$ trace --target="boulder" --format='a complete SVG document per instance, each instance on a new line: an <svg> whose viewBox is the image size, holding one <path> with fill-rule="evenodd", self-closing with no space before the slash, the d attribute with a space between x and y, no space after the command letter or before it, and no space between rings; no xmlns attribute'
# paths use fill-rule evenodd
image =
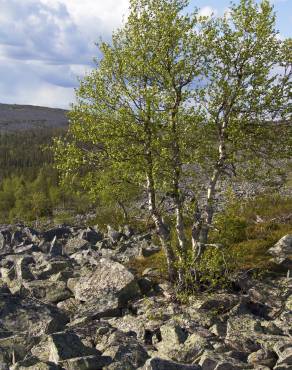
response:
<svg viewBox="0 0 292 370"><path fill-rule="evenodd" d="M12 366L11 365L10 370L60 370L60 367L52 363L40 361L37 357L31 357L29 358L18 362Z"/></svg>
<svg viewBox="0 0 292 370"><path fill-rule="evenodd" d="M0 232L0 250L3 249L6 243L4 236L2 232Z"/></svg>
<svg viewBox="0 0 292 370"><path fill-rule="evenodd" d="M106 339L102 345L102 352L103 356L110 357L113 362L110 366L110 369L124 369L135 370L144 365L146 361L149 357L146 351L142 345L131 335L127 335L117 330L110 334Z"/></svg>
<svg viewBox="0 0 292 370"><path fill-rule="evenodd" d="M13 250L14 254L20 255L25 254L31 255L32 254L35 252L39 252L41 251L39 247L35 244L21 244L14 247L13 246Z"/></svg>
<svg viewBox="0 0 292 370"><path fill-rule="evenodd" d="M22 298L18 296L13 296L9 294L1 294L0 299L0 321L4 329L9 332L16 333L27 333L31 336L38 336L44 333L49 333L57 330L61 330L66 324L68 320L67 316L54 307L43 303L39 301L28 298Z"/></svg>
<svg viewBox="0 0 292 370"><path fill-rule="evenodd" d="M36 281L24 282L23 285L32 296L46 303L57 303L65 300L72 297L72 293L68 290L65 281L39 280L34 280Z"/></svg>
<svg viewBox="0 0 292 370"><path fill-rule="evenodd" d="M151 244L149 246L147 242L144 242L142 246L141 247L141 255L144 257L148 257L159 252L162 249L160 248L162 247Z"/></svg>
<svg viewBox="0 0 292 370"><path fill-rule="evenodd" d="M46 231L42 234L43 239L46 241L51 241L55 238L58 239L66 237L68 237L69 234L70 236L71 231L69 227L63 226L57 226L59 227L52 228Z"/></svg>
<svg viewBox="0 0 292 370"><path fill-rule="evenodd" d="M98 265L101 258L100 253L94 250L91 247L85 250L80 250L77 252L71 255L70 256L71 259L75 260L78 264L82 266L83 265L90 264L88 265L96 266Z"/></svg>
<svg viewBox="0 0 292 370"><path fill-rule="evenodd" d="M228 356L229 355L219 353L212 351L207 350L203 354L200 359L199 364L200 365L202 370L236 370L249 369L253 369L253 366L249 366L245 363L237 360Z"/></svg>
<svg viewBox="0 0 292 370"><path fill-rule="evenodd" d="M261 349L257 351L252 353L248 356L248 363L249 363L255 366L259 365L266 366L269 368L273 368L275 365L277 361L277 357L275 353L275 352L269 350Z"/></svg>
<svg viewBox="0 0 292 370"><path fill-rule="evenodd" d="M229 345L235 349L250 352L258 351L261 347L259 343L260 341L260 334L264 333L263 327L261 325L261 321L251 315L240 315L229 318L227 322L227 334L225 340Z"/></svg>
<svg viewBox="0 0 292 370"><path fill-rule="evenodd" d="M107 233L109 240L110 238L111 243L116 244L124 235L124 234L120 232L115 230L109 225L107 225Z"/></svg>
<svg viewBox="0 0 292 370"><path fill-rule="evenodd" d="M75 238L69 239L63 249L64 253L68 255L71 255L81 250L86 248L89 244L87 240L77 237Z"/></svg>
<svg viewBox="0 0 292 370"><path fill-rule="evenodd" d="M78 308L73 315L73 319L84 318L93 320L102 318L107 317L107 318L112 317L117 317L121 316L121 305L118 297L113 294L107 294L107 295L98 299L91 299L81 304L79 302Z"/></svg>
<svg viewBox="0 0 292 370"><path fill-rule="evenodd" d="M36 343L37 339L32 337L26 333L23 333L7 336L7 332L1 332L0 341L0 359L3 358L4 362L11 364L12 360L17 361L22 360Z"/></svg>
<svg viewBox="0 0 292 370"><path fill-rule="evenodd" d="M62 256L63 254L63 248L62 244L61 244L57 241L57 237L55 235L50 245L49 252L51 256Z"/></svg>
<svg viewBox="0 0 292 370"><path fill-rule="evenodd" d="M58 364L62 361L78 357L89 356L93 355L98 357L99 353L96 349L84 346L80 339L76 334L68 332L62 332L58 333L53 333L48 337L49 357L48 361Z"/></svg>
<svg viewBox="0 0 292 370"><path fill-rule="evenodd" d="M62 369L69 370L97 370L101 369L106 368L106 366L110 364L112 361L110 357L102 356L83 356L85 357L80 357L68 359L60 362Z"/></svg>
<svg viewBox="0 0 292 370"><path fill-rule="evenodd" d="M277 242L273 247L268 250L268 253L271 254L274 258L273 257L274 262L290 270L292 269L292 235L286 235Z"/></svg>
<svg viewBox="0 0 292 370"><path fill-rule="evenodd" d="M153 357L153 358L147 360L143 368L143 370L199 370L202 368L201 367L197 365L193 365L183 364L168 360L157 357Z"/></svg>
<svg viewBox="0 0 292 370"><path fill-rule="evenodd" d="M80 235L79 233L79 238L85 240L90 243L93 244L95 244L103 239L103 235L98 231L97 231L92 228L89 227L85 230L81 231Z"/></svg>
<svg viewBox="0 0 292 370"><path fill-rule="evenodd" d="M276 364L276 369L281 367L282 366L290 366L291 369L292 367L292 343L287 342L285 343L278 342L274 347L275 352L277 353L278 359L277 363Z"/></svg>
<svg viewBox="0 0 292 370"><path fill-rule="evenodd" d="M16 275L17 275L17 279L21 282L25 280L34 280L34 277L30 269L30 265L35 263L35 261L33 257L28 255L22 255L18 256L15 256L14 260Z"/></svg>
<svg viewBox="0 0 292 370"><path fill-rule="evenodd" d="M73 291L75 298L83 302L90 301L94 301L98 302L102 298L106 298L107 295L113 295L119 298L119 301L122 305L139 294L139 288L137 283L133 274L127 270L124 266L117 262L107 259L101 258L92 272L80 277L73 289Z"/></svg>

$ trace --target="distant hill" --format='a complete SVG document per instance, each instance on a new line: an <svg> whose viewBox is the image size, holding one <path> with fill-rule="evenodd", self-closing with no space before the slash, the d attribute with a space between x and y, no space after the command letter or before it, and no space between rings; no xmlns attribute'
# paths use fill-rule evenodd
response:
<svg viewBox="0 0 292 370"><path fill-rule="evenodd" d="M46 128L66 128L68 125L68 119L66 115L69 111L62 109L52 108L35 106L27 105L5 104L0 104L0 132L11 132L35 129Z"/></svg>

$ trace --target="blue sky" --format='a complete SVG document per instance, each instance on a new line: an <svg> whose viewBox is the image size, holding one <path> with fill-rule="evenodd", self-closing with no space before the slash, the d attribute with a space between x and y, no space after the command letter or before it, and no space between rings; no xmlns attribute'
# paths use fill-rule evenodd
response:
<svg viewBox="0 0 292 370"><path fill-rule="evenodd" d="M78 86L77 76L81 77L92 67L92 60L97 54L97 50L93 43L101 38L106 39L110 37L112 29L120 26L127 14L128 0L0 0L0 102L5 103L28 104L68 108L70 103L74 101L74 87ZM277 16L277 27L282 37L292 37L292 0L273 0ZM228 8L229 0L192 0L190 7L196 6L201 9L202 14L207 15L213 12L219 15L223 13Z"/></svg>

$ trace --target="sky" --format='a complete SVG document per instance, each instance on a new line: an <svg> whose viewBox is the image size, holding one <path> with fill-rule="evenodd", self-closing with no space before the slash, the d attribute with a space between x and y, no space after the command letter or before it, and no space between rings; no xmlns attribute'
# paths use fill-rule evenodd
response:
<svg viewBox="0 0 292 370"><path fill-rule="evenodd" d="M74 90L78 85L78 79L90 71L93 66L93 58L98 56L98 52L95 42L101 40L110 40L112 30L120 26L127 16L128 8L128 0L0 0L0 103L41 105L51 107L68 108L73 101L75 94ZM292 37L292 0L273 0L277 17L277 27L282 37ZM229 0L191 0L190 8L198 7L202 15L216 14L221 16L228 8Z"/></svg>

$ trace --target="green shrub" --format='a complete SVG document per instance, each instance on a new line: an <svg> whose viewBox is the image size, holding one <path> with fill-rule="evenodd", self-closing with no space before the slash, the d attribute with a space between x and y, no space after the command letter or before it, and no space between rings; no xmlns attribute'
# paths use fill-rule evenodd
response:
<svg viewBox="0 0 292 370"><path fill-rule="evenodd" d="M224 245L224 246L240 242L246 240L246 236L247 228L248 224L246 219L242 217L234 216L229 216L224 213L217 216L214 225L216 230L213 234L213 238L216 238L216 242Z"/></svg>

